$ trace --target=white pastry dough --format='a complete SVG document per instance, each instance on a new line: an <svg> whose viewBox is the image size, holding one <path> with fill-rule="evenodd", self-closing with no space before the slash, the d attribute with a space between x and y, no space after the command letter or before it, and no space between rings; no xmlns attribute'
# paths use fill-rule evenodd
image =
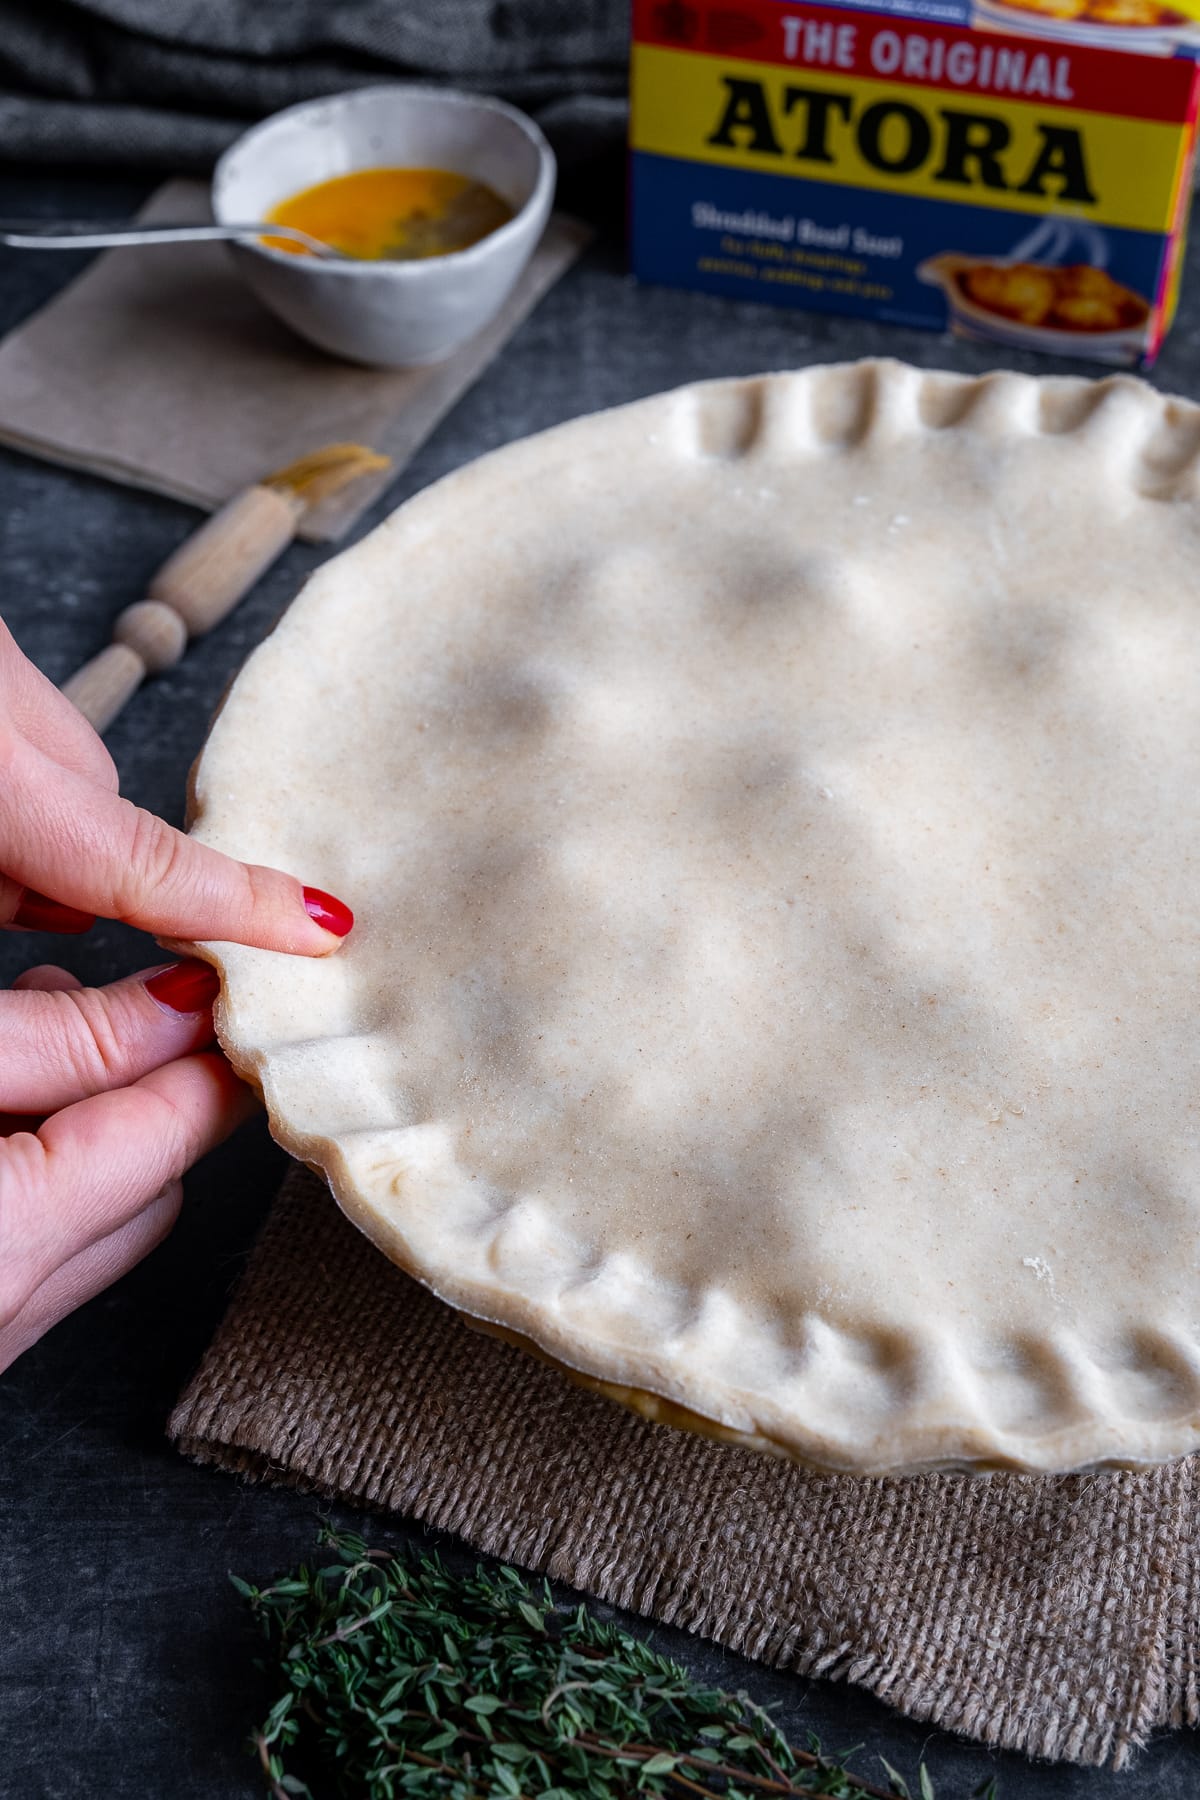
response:
<svg viewBox="0 0 1200 1800"><path fill-rule="evenodd" d="M226 982L219 1032L236 1065L261 1085L279 1141L325 1171L344 1210L383 1250L456 1306L522 1335L585 1375L652 1395L822 1467L868 1472L965 1465L1051 1470L1173 1457L1200 1443L1200 887L1200 410L1129 380L966 378L870 363L686 388L513 445L439 482L318 573L236 681L195 774L196 835L233 855L286 867L347 899L360 921L340 952L319 962L209 944Z"/></svg>

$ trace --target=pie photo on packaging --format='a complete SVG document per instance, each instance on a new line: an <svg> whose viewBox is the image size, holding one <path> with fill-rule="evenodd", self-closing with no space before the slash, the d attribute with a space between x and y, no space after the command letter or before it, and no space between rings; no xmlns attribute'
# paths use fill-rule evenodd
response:
<svg viewBox="0 0 1200 1800"><path fill-rule="evenodd" d="M1196 20L1171 6L1160 4L1160 0L973 0L972 23L975 28L1052 39L1060 43L1169 56L1181 50L1191 53L1199 41Z"/></svg>
<svg viewBox="0 0 1200 1800"><path fill-rule="evenodd" d="M1084 350L1093 359L1128 364L1146 351L1151 334L1151 302L1103 269L1088 263L1053 264L1018 258L998 260L945 252L923 261L918 270L919 279L944 291L950 327L959 336L1009 344L1013 347L1078 354Z"/></svg>
<svg viewBox="0 0 1200 1800"><path fill-rule="evenodd" d="M1016 11L1066 21L1087 22L1138 29L1186 27L1188 21L1185 15L1159 4L1157 0L1004 0L1004 4Z"/></svg>
<svg viewBox="0 0 1200 1800"><path fill-rule="evenodd" d="M1083 263L1062 267L1025 262L995 263L976 261L958 270L957 278L961 293L983 310L1031 326L1084 333L1121 331L1145 326L1150 310L1149 303L1103 270Z"/></svg>
<svg viewBox="0 0 1200 1800"><path fill-rule="evenodd" d="M277 1139L325 1175L341 1207L386 1255L463 1312L649 1414L828 1468L866 1474L944 1468L1050 1471L1170 1459L1200 1445L1200 630L1200 410L1132 379L970 378L868 362L687 387L518 442L440 481L315 575L233 685L193 775L194 832L226 853L290 868L348 898L359 922L340 951L316 962L228 944L200 946L224 976L217 1029L234 1065L263 1092Z"/></svg>

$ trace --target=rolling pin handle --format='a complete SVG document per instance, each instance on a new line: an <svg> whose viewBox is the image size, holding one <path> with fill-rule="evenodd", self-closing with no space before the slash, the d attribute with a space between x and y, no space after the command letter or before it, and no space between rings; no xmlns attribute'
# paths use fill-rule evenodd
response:
<svg viewBox="0 0 1200 1800"><path fill-rule="evenodd" d="M158 599L133 603L119 615L114 626L114 640L138 654L147 673L159 673L178 662L183 656L189 637L187 623L174 608Z"/></svg>
<svg viewBox="0 0 1200 1800"><path fill-rule="evenodd" d="M107 729L148 673L159 673L180 661L190 637L201 635L220 622L291 542L305 503L298 496L260 483L240 493L210 518L163 564L149 585L148 598L125 608L114 623L113 642L66 682L61 690L98 732Z"/></svg>
<svg viewBox="0 0 1200 1800"><path fill-rule="evenodd" d="M296 496L259 483L236 496L211 517L162 565L147 587L149 600L164 602L180 615L190 636L202 635L221 621L292 541L305 504Z"/></svg>
<svg viewBox="0 0 1200 1800"><path fill-rule="evenodd" d="M138 652L123 643L112 643L82 667L64 684L62 691L97 732L103 732L137 689L146 674L146 666Z"/></svg>

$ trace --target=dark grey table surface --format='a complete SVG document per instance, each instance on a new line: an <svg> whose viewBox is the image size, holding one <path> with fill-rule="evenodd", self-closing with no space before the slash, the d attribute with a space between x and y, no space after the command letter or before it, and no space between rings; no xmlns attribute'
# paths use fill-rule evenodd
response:
<svg viewBox="0 0 1200 1800"><path fill-rule="evenodd" d="M262 1581L309 1553L318 1523L314 1501L189 1466L165 1444L164 1418L205 1347L286 1161L257 1121L192 1173L181 1224L149 1262L49 1335L0 1380L0 1795L5 1800L66 1800L84 1796L227 1800L262 1792L243 1742L263 1702L250 1638L226 1571ZM1044 373L1053 366L921 334L636 287L624 270L618 234L612 230L554 292L421 452L376 515L450 469L492 447L560 420L698 377L772 369L877 352L972 371L1001 361ZM3 486L0 610L26 653L57 681L106 640L110 620L197 521L188 508L0 451ZM815 1731L829 1748L862 1744L854 1766L880 1780L879 1753L911 1776L924 1755L941 1800L961 1800L994 1774L1003 1800L1170 1800L1200 1795L1200 1738L1192 1731L1164 1735L1125 1773L1034 1765L905 1720L850 1686L780 1677L681 1633L654 1627L653 1640L706 1677L775 1705L789 1732ZM135 699L108 737L127 795L178 823L187 772L223 686L324 552L294 547L226 624ZM148 184L116 175L10 174L1 181L0 214L122 215L141 200ZM126 928L101 924L80 941L0 936L0 983L35 961L62 960L91 983L158 961L154 946ZM8 329L50 296L86 259L0 252L0 329ZM1182 317L1152 379L1165 389L1200 397L1200 246L1191 255ZM402 1521L366 1522L377 1541L428 1538Z"/></svg>

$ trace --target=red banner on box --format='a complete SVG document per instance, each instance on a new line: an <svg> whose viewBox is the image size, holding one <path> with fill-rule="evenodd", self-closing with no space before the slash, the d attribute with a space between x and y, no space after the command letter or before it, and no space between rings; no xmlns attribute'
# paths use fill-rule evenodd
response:
<svg viewBox="0 0 1200 1800"><path fill-rule="evenodd" d="M1002 34L843 7L790 7L779 0L738 0L737 4L704 9L685 0L633 0L633 38L640 43L810 71L819 70L967 94L1034 100L1048 106L1158 121L1185 121L1189 116L1195 69L1191 59L1145 56L1046 39Z"/></svg>

